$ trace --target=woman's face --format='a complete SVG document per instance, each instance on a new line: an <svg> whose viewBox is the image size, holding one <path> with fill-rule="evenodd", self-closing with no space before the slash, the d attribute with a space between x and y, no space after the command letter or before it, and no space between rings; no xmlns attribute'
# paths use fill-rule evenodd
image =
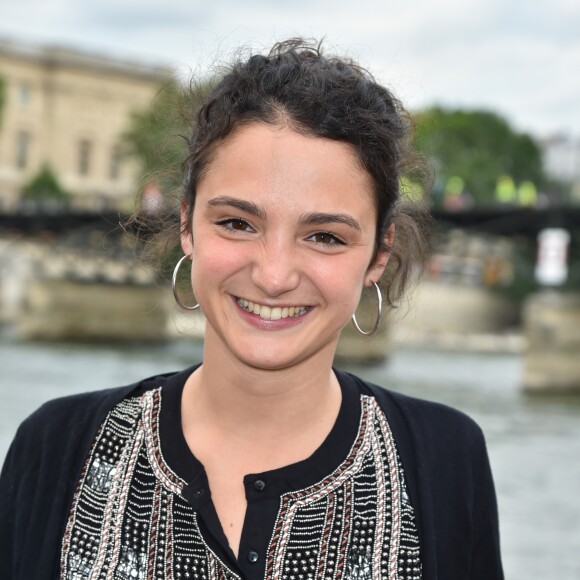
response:
<svg viewBox="0 0 580 580"><path fill-rule="evenodd" d="M370 265L374 250L376 215L369 176L358 164L348 144L299 134L289 128L256 123L238 128L227 141L218 147L215 157L199 184L190 232L182 236L182 249L192 257L192 283L196 297L206 317L206 349L219 349L212 355L232 357L255 368L282 369L319 356L332 360L340 331L348 322L359 301L363 286L379 279L386 264L387 256L384 252Z"/></svg>

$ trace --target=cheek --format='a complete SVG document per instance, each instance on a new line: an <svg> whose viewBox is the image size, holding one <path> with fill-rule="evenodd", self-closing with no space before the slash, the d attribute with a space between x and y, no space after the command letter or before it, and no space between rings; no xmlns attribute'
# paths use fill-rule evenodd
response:
<svg viewBox="0 0 580 580"><path fill-rule="evenodd" d="M354 309L359 301L364 281L365 271L361 266L359 261L346 258L342 258L337 256L335 260L325 260L320 262L312 261L309 269L311 277L316 280L316 284L325 294L329 302L337 304Z"/></svg>
<svg viewBox="0 0 580 580"><path fill-rule="evenodd" d="M194 244L193 251L193 259L192 278L194 282L202 286L204 282L217 281L224 279L231 275L241 268L246 261L245 257L245 253L240 251L232 252L231 246L225 241L218 240L210 244Z"/></svg>

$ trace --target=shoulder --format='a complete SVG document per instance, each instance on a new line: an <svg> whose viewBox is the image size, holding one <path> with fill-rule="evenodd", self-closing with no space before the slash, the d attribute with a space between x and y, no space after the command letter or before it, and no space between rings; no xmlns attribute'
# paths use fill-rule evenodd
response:
<svg viewBox="0 0 580 580"><path fill-rule="evenodd" d="M427 450L439 449L444 454L457 453L462 450L471 451L475 448L485 446L483 433L480 427L473 419L463 412L447 405L410 396L390 390L362 379L346 372L357 383L362 393L375 399L399 437L412 439L415 446L423 447Z"/></svg>
<svg viewBox="0 0 580 580"><path fill-rule="evenodd" d="M177 373L168 373L150 377L127 385L63 397L51 400L45 403L22 422L11 445L25 452L28 447L35 455L40 451L46 452L50 448L53 452L58 449L54 447L62 440L62 444L66 446L74 442L79 442L86 437L91 438L100 426L109 412L118 404L129 397L138 396L146 391L163 385L166 381Z"/></svg>
<svg viewBox="0 0 580 580"><path fill-rule="evenodd" d="M397 406L413 424L429 431L446 432L456 435L468 435L479 436L482 432L478 424L467 414L457 409L441 403L422 399L389 390L373 384L369 384L369 388L377 399L383 406L391 404Z"/></svg>
<svg viewBox="0 0 580 580"><path fill-rule="evenodd" d="M45 403L28 417L19 427L14 442L20 445L40 440L45 442L52 436L60 436L68 438L78 435L78 431L91 431L91 426L99 424L110 409L133 392L138 390L138 383L131 385L58 398Z"/></svg>
<svg viewBox="0 0 580 580"><path fill-rule="evenodd" d="M63 422L70 423L87 417L91 417L100 409L105 409L114 405L125 397L130 395L133 390L137 388L137 384L78 394L54 399L45 403L29 416L20 427L24 430L37 427L48 428L54 423L62 426Z"/></svg>

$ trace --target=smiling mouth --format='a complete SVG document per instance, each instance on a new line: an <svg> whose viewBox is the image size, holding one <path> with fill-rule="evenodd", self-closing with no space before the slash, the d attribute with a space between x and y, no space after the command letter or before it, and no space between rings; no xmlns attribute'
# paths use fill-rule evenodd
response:
<svg viewBox="0 0 580 580"><path fill-rule="evenodd" d="M310 307L306 306L276 307L271 307L252 302L244 299L238 298L237 303L244 311L258 315L263 319L270 320L277 320L285 318L296 318L306 313Z"/></svg>

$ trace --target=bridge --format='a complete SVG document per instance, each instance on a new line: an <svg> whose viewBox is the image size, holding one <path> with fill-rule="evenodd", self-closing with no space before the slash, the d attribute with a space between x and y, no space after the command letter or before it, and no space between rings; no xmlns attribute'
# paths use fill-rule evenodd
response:
<svg viewBox="0 0 580 580"><path fill-rule="evenodd" d="M580 206L557 205L544 208L500 207L478 208L455 212L438 209L430 210L435 223L443 227L451 227L505 236L515 235L533 237L541 230L548 227L557 227L569 230L575 239L574 231L580 231ZM29 235L34 235L44 231L56 234L65 234L77 229L94 230L109 232L119 229L121 223L127 222L128 216L112 211L102 212L66 212L50 213L46 212L24 213L0 213L0 232Z"/></svg>
<svg viewBox="0 0 580 580"><path fill-rule="evenodd" d="M468 230L473 230L505 236L516 235L531 236L535 237L540 230L550 227L568 229L574 237L574 230L580 230L580 206L557 205L539 209L518 207L506 208L502 207L490 208L476 208L459 212L453 212L435 209L431 212L436 223Z"/></svg>

